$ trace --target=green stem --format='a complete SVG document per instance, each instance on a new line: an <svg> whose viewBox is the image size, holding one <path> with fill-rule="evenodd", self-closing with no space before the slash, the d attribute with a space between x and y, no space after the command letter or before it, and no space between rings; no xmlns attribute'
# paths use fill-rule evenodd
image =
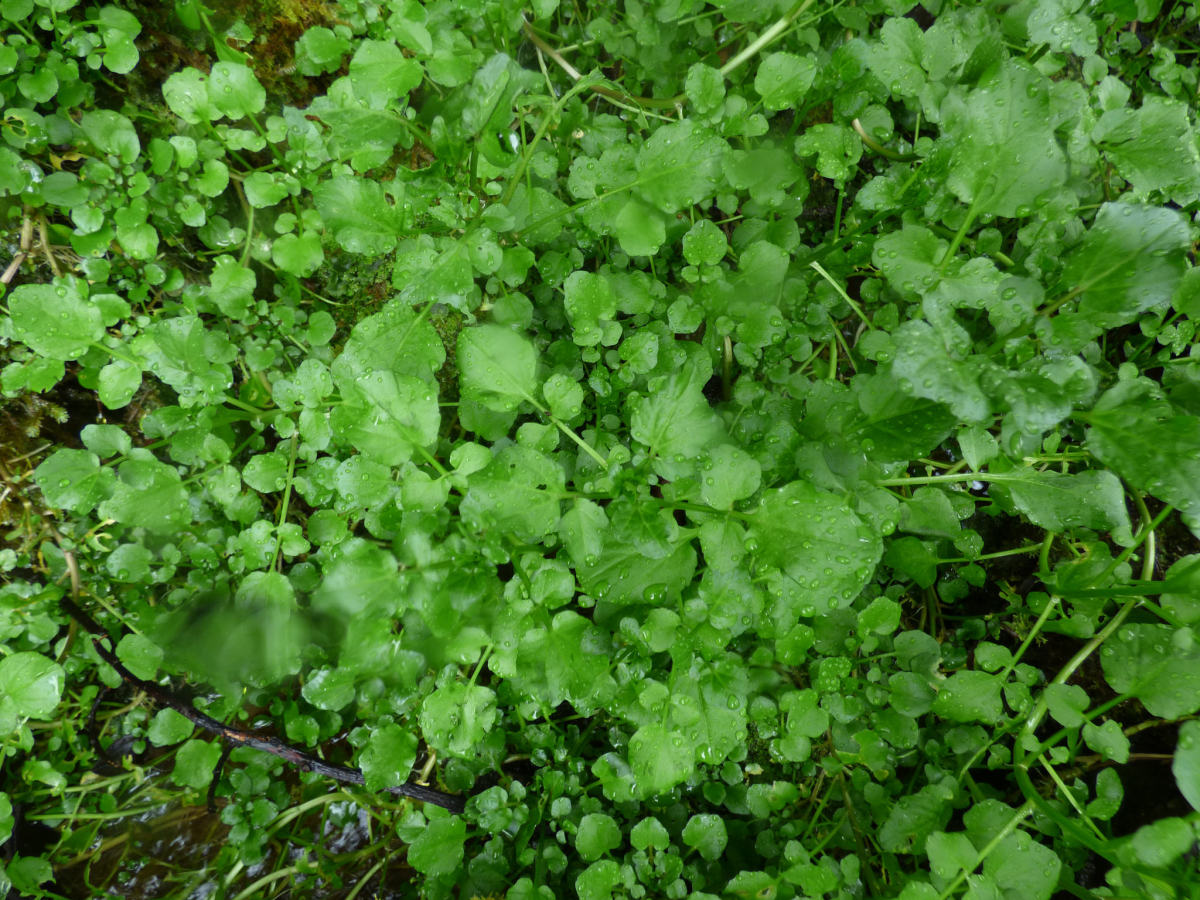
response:
<svg viewBox="0 0 1200 900"><path fill-rule="evenodd" d="M282 540L282 527L287 518L294 479L294 474L298 445L297 435L293 433L290 439L290 452L285 487L282 499L276 530L276 537L274 553L270 568L276 568L280 559Z"/></svg>
<svg viewBox="0 0 1200 900"><path fill-rule="evenodd" d="M970 472L961 474L926 476L917 476L882 479L875 483L880 486L894 487L914 485L960 483L976 481L985 482L998 482L1020 480L1020 476L1012 473L992 473Z"/></svg>
<svg viewBox="0 0 1200 900"><path fill-rule="evenodd" d="M1016 828L1033 810L1034 806L1033 802L1027 802L1019 808L1005 825L979 852L974 863L969 869L964 868L946 888L938 895L938 900L946 900L955 893L964 880L980 866L990 855Z"/></svg>
<svg viewBox="0 0 1200 900"><path fill-rule="evenodd" d="M506 205L510 202L519 184L537 146L558 117L566 103L571 99L596 84L595 76L588 76L581 79L559 99L544 117L532 140L525 149L515 171L511 177L500 202Z"/></svg>
<svg viewBox="0 0 1200 900"><path fill-rule="evenodd" d="M995 559L1039 551L1043 544L1037 543L1002 551L998 551L973 557L940 558L936 561L939 565L971 563L983 560Z"/></svg>
<svg viewBox="0 0 1200 900"><path fill-rule="evenodd" d="M837 282L832 277L818 261L812 261L809 265L819 273L834 289L838 294L855 312L869 330L875 330L875 327L863 310L848 294L841 285Z"/></svg>
<svg viewBox="0 0 1200 900"><path fill-rule="evenodd" d="M552 415L549 415L551 422L573 441L605 471L607 470L608 462L598 452L572 429L556 417Z"/></svg>
<svg viewBox="0 0 1200 900"><path fill-rule="evenodd" d="M948 264L954 257L977 216L978 208L978 196L970 205L963 221L946 251L938 267L939 274L944 272Z"/></svg>
<svg viewBox="0 0 1200 900"><path fill-rule="evenodd" d="M799 16L810 7L815 0L803 0L787 14L768 27L758 38L724 64L720 70L721 75L726 77L761 51L781 37Z"/></svg>
<svg viewBox="0 0 1200 900"><path fill-rule="evenodd" d="M898 162L911 162L920 158L914 153L900 153L886 149L871 137L868 134L858 118L852 120L852 126L859 135L864 144L877 154L887 159Z"/></svg>

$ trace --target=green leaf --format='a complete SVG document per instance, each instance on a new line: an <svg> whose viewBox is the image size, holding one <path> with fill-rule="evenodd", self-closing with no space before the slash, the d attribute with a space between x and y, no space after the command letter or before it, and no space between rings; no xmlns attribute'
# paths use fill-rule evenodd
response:
<svg viewBox="0 0 1200 900"><path fill-rule="evenodd" d="M754 81L754 88L760 96L764 107L773 111L797 106L813 84L818 70L812 57L803 57L785 52L773 52L763 57L758 67Z"/></svg>
<svg viewBox="0 0 1200 900"><path fill-rule="evenodd" d="M375 181L349 176L338 176L322 182L313 190L313 201L327 228L344 250L369 256L376 256L392 251L404 229L403 213L389 202L382 186Z"/></svg>
<svg viewBox="0 0 1200 900"><path fill-rule="evenodd" d="M916 848L923 848L930 834L944 829L953 811L950 803L953 793L952 789L944 783L927 784L915 792L900 796L891 806L886 819L877 832L877 838L883 850L894 853L911 853Z"/></svg>
<svg viewBox="0 0 1200 900"><path fill-rule="evenodd" d="M70 510L82 514L88 513L101 501L111 494L115 479L111 469L100 466L99 458L95 454L84 450L58 449L34 470L34 480L50 507Z"/></svg>
<svg viewBox="0 0 1200 900"><path fill-rule="evenodd" d="M1049 0L1049 2L1040 2L1032 7L1027 23L1031 41L1048 45L1054 50L1073 53L1081 57L1087 57L1095 52L1097 39L1096 21L1088 11L1081 11L1082 0Z"/></svg>
<svg viewBox="0 0 1200 900"><path fill-rule="evenodd" d="M1088 415L1087 443L1089 451L1138 489L1144 490L1192 515L1200 514L1200 460L1195 451L1200 445L1200 416L1175 416L1160 420L1153 410L1131 404L1094 410Z"/></svg>
<svg viewBox="0 0 1200 900"><path fill-rule="evenodd" d="M1172 764L1172 771L1179 791L1195 810L1200 811L1200 721L1191 720L1180 725L1177 743Z"/></svg>
<svg viewBox="0 0 1200 900"><path fill-rule="evenodd" d="M12 290L7 306L12 319L14 335L41 356L64 361L76 359L104 335L102 316L98 307L85 299L80 292L80 284L75 278L65 278L50 284L24 284Z"/></svg>
<svg viewBox="0 0 1200 900"><path fill-rule="evenodd" d="M1102 821L1110 820L1119 810L1124 797L1124 790L1119 776L1113 768L1104 768L1096 775L1096 798L1087 804L1086 811L1089 816Z"/></svg>
<svg viewBox="0 0 1200 900"><path fill-rule="evenodd" d="M100 31L106 47L103 59L105 67L116 74L128 74L136 65L140 57L133 40L142 32L141 23L134 14L111 5L107 5L99 9Z"/></svg>
<svg viewBox="0 0 1200 900"><path fill-rule="evenodd" d="M457 344L457 358L463 395L476 401L488 409L500 412L513 412L524 401L539 406L535 398L537 357L534 347L526 337L504 326L492 324L485 324L460 331Z"/></svg>
<svg viewBox="0 0 1200 900"><path fill-rule="evenodd" d="M386 465L397 465L408 460L416 448L428 446L436 440L441 419L435 391L427 381L407 375L399 375L387 370L378 370L359 377L350 388L342 378L343 405L334 407L330 420L334 433L342 440L376 462Z"/></svg>
<svg viewBox="0 0 1200 900"><path fill-rule="evenodd" d="M696 570L697 555L689 542L677 543L664 558L656 558L645 555L631 541L623 540L620 534L608 534L602 552L593 558L586 556L581 562L577 560L577 574L582 588L596 599L618 604L660 603L671 598L677 598L690 582Z"/></svg>
<svg viewBox="0 0 1200 900"><path fill-rule="evenodd" d="M288 195L288 188L280 179L268 172L254 172L247 176L243 182L243 188L246 194L247 203L256 208L263 208L275 205Z"/></svg>
<svg viewBox="0 0 1200 900"><path fill-rule="evenodd" d="M423 828L408 848L407 861L414 869L433 877L446 875L455 872L461 864L464 857L464 843L466 835L466 822L460 817L444 817L433 819Z"/></svg>
<svg viewBox="0 0 1200 900"><path fill-rule="evenodd" d="M568 701L581 712L589 712L607 702L615 692L616 683L609 671L609 657L599 650L596 642L603 641L603 632L582 616L572 610L563 610L554 616L549 629L523 630L517 634L520 639L519 663L513 677L531 694L552 707Z"/></svg>
<svg viewBox="0 0 1200 900"><path fill-rule="evenodd" d="M140 634L128 634L122 637L116 648L116 656L135 676L144 680L154 680L164 657L163 649L150 639Z"/></svg>
<svg viewBox="0 0 1200 900"><path fill-rule="evenodd" d="M723 167L725 175L731 185L740 190L748 190L753 201L768 207L781 207L791 199L801 200L808 186L803 182L796 188L791 187L804 175L804 170L795 160L792 153L782 147L765 144L749 150L732 150L725 157ZM724 236L720 234L722 254L713 261L718 262L724 254ZM711 220L701 219L697 226L712 226ZM688 251L685 237L685 257Z"/></svg>
<svg viewBox="0 0 1200 900"><path fill-rule="evenodd" d="M243 469L242 476L246 484L255 490L265 493L281 491L287 486L288 457L283 452L272 452L254 456L249 459Z"/></svg>
<svg viewBox="0 0 1200 900"><path fill-rule="evenodd" d="M1068 255L1060 283L1070 288L1071 295L1080 295L1079 314L1098 327L1113 328L1132 322L1143 312L1166 308L1186 267L1185 255L1190 242L1184 219L1175 210L1130 203L1106 203L1101 208L1084 238Z"/></svg>
<svg viewBox="0 0 1200 900"><path fill-rule="evenodd" d="M724 428L702 392L710 373L699 363L690 360L677 370L650 381L648 395L633 400L633 411L630 417L630 432L634 439L647 446L650 452L661 457L676 458L677 463L693 459L709 448L724 442Z"/></svg>
<svg viewBox="0 0 1200 900"><path fill-rule="evenodd" d="M1111 719L1106 721L1101 725L1096 725L1094 721L1083 724L1082 735L1087 745L1105 758L1122 765L1129 760L1130 741L1123 731L1119 723Z"/></svg>
<svg viewBox="0 0 1200 900"><path fill-rule="evenodd" d="M797 156L817 155L816 167L819 174L840 184L850 177L852 169L862 157L862 141L853 130L839 124L820 123L809 128L793 143Z"/></svg>
<svg viewBox="0 0 1200 900"><path fill-rule="evenodd" d="M1026 62L1010 59L991 69L970 93L951 92L942 105L944 135L955 135L947 184L964 203L971 204L976 212L1008 217L1024 217L1061 188L1066 177L1066 157L1055 135L1048 79Z"/></svg>
<svg viewBox="0 0 1200 900"><path fill-rule="evenodd" d="M926 78L922 63L923 52L921 27L911 18L888 18L879 31L879 43L872 46L865 58L872 72L896 100L918 96L925 85Z"/></svg>
<svg viewBox="0 0 1200 900"><path fill-rule="evenodd" d="M694 749L688 745L683 734L663 725L651 724L639 728L629 740L629 760L635 780L634 791L640 797L647 798L666 792L689 777L694 771Z"/></svg>
<svg viewBox="0 0 1200 900"><path fill-rule="evenodd" d="M1112 472L1101 470L1084 471L1070 476L1050 471L1040 472L1025 470L1017 473L1018 477L992 484L991 495L1006 510L1022 514L1038 527L1055 532L1061 532L1076 528L1087 528L1103 533L1112 532L1121 543L1129 540L1131 525L1125 503L1124 490L1119 480Z"/></svg>
<svg viewBox="0 0 1200 900"><path fill-rule="evenodd" d="M149 573L153 555L149 549L140 544L122 544L113 550L105 562L105 567L111 577L117 582L135 583L145 580Z"/></svg>
<svg viewBox="0 0 1200 900"><path fill-rule="evenodd" d="M1168 718L1190 715L1200 709L1200 642L1195 641L1189 628L1177 630L1166 624L1127 624L1120 627L1114 638L1107 641L1101 651L1101 664L1108 683L1119 693L1130 693L1139 699L1152 715Z"/></svg>
<svg viewBox="0 0 1200 900"><path fill-rule="evenodd" d="M583 408L584 392L580 385L562 373L555 373L546 380L542 387L542 393L552 415L569 422L579 416Z"/></svg>
<svg viewBox="0 0 1200 900"><path fill-rule="evenodd" d="M858 614L857 621L858 630L862 634L888 635L894 633L899 626L901 615L901 608L899 604L886 597L877 597L864 609Z"/></svg>
<svg viewBox="0 0 1200 900"><path fill-rule="evenodd" d="M672 214L685 207L699 203L715 194L721 179L721 159L727 148L726 143L707 128L688 118L679 122L659 127L637 153L638 190L644 199L665 213Z"/></svg>
<svg viewBox="0 0 1200 900"><path fill-rule="evenodd" d="M266 92L250 68L239 63L221 61L213 64L208 81L208 98L212 105L222 114L234 120L261 112L265 105Z"/></svg>
<svg viewBox="0 0 1200 900"><path fill-rule="evenodd" d="M922 487L915 490L912 496L901 503L899 530L927 536L952 540L958 537L961 531L959 517L946 492L936 487Z"/></svg>
<svg viewBox="0 0 1200 900"><path fill-rule="evenodd" d="M578 875L575 881L575 889L580 900L611 900L614 888L621 883L621 868L615 860L599 860L590 865Z"/></svg>
<svg viewBox="0 0 1200 900"><path fill-rule="evenodd" d="M1120 173L1141 196L1159 190L1182 205L1193 203L1200 195L1200 153L1197 149L1196 134L1189 120L1189 106L1181 101L1148 94L1137 111L1123 107L1104 112L1092 133L1092 138Z"/></svg>
<svg viewBox="0 0 1200 900"><path fill-rule="evenodd" d="M98 380L98 397L103 404L110 409L119 409L127 406L142 384L142 371L136 364L125 360L115 360L101 368Z"/></svg>
<svg viewBox="0 0 1200 900"><path fill-rule="evenodd" d="M1079 727L1084 721L1083 713L1088 709L1090 702L1087 692L1081 686L1052 683L1045 688L1044 696L1050 714L1063 726L1069 728Z"/></svg>
<svg viewBox="0 0 1200 900"><path fill-rule="evenodd" d="M1136 831L1130 840L1131 847L1138 861L1147 866L1162 868L1169 866L1190 850L1195 845L1195 834L1193 826L1186 820L1178 817L1167 817L1141 827Z"/></svg>
<svg viewBox="0 0 1200 900"><path fill-rule="evenodd" d="M719 509L731 509L734 503L752 496L761 484L762 468L760 463L743 450L730 444L720 444L703 456L700 463L701 477L700 496L704 503Z"/></svg>
<svg viewBox="0 0 1200 900"><path fill-rule="evenodd" d="M169 76L163 84L163 96L169 108L186 122L193 125L219 118L219 113L209 99L208 78L196 69L188 67Z"/></svg>
<svg viewBox="0 0 1200 900"><path fill-rule="evenodd" d="M313 76L335 71L340 67L343 56L350 48L350 41L324 26L315 26L306 30L296 42L295 49L297 67L303 75Z"/></svg>
<svg viewBox="0 0 1200 900"><path fill-rule="evenodd" d="M628 200L613 219L612 228L624 252L630 256L654 256L666 239L666 221L663 213L639 198L635 197Z"/></svg>
<svg viewBox="0 0 1200 900"><path fill-rule="evenodd" d="M285 234L275 239L271 246L272 261L283 270L298 277L308 277L318 270L326 259L318 232L306 230L299 234Z"/></svg>
<svg viewBox="0 0 1200 900"><path fill-rule="evenodd" d="M419 719L422 732L430 746L442 753L463 758L469 757L476 752L476 746L494 726L497 720L496 695L490 688L458 682L454 682L438 688L426 697L422 705Z"/></svg>
<svg viewBox="0 0 1200 900"><path fill-rule="evenodd" d="M693 656L685 667L681 658L676 658L669 684L671 692L671 722L686 735L688 747L692 748L699 762L711 765L720 763L746 742L746 699L749 689L745 668L735 656L727 655L716 662L704 662Z"/></svg>
<svg viewBox="0 0 1200 900"><path fill-rule="evenodd" d="M942 685L933 704L933 713L955 722L982 722L986 724L998 724L1004 715L1004 709L1001 697L1002 682L998 676L975 670L962 670L952 674Z"/></svg>
<svg viewBox="0 0 1200 900"><path fill-rule="evenodd" d="M232 382L233 374L229 363L237 357L237 350L223 332L207 328L198 315L180 315L160 319L148 326L132 342L133 350L143 358L148 369L180 394L180 404L186 406L217 402Z"/></svg>
<svg viewBox="0 0 1200 900"><path fill-rule="evenodd" d="M715 265L723 259L728 251L728 245L725 236L717 226L709 219L699 219L684 236L682 243L683 254L688 263L695 265Z"/></svg>
<svg viewBox="0 0 1200 900"><path fill-rule="evenodd" d="M727 844L728 838L725 822L720 816L712 814L698 814L690 817L682 831L681 836L685 845L697 850L702 858L712 861L718 859L724 851Z"/></svg>
<svg viewBox="0 0 1200 900"><path fill-rule="evenodd" d="M592 862L622 844L622 833L615 820L610 816L600 813L592 813L584 816L579 823L575 839L575 846L584 862Z"/></svg>
<svg viewBox="0 0 1200 900"><path fill-rule="evenodd" d="M177 470L154 459L139 458L126 460L118 469L119 479L115 484L112 496L100 504L100 514L132 527L143 528L154 534L170 534L180 532L191 520L188 491L184 486Z"/></svg>
<svg viewBox="0 0 1200 900"><path fill-rule="evenodd" d="M344 669L332 668L321 668L312 673L304 685L301 692L304 699L319 709L334 711L344 708L355 700L355 678L353 673Z"/></svg>
<svg viewBox="0 0 1200 900"><path fill-rule="evenodd" d="M470 476L467 491L459 510L463 518L471 527L483 530L496 529L523 541L536 541L558 528L561 503L565 490L564 473L552 459L528 447L515 445L501 449L486 467Z"/></svg>
<svg viewBox="0 0 1200 900"><path fill-rule="evenodd" d="M1028 898L1032 900L1049 900L1055 894L1062 865L1054 851L1034 839L1025 831L1017 830L1005 836L984 861L983 876L997 886L1002 896Z"/></svg>
<svg viewBox="0 0 1200 900"><path fill-rule="evenodd" d="M716 68L700 63L696 63L689 67L685 81L685 91L689 101L698 112L704 115L718 111L723 105L726 93L723 75Z"/></svg>
<svg viewBox="0 0 1200 900"><path fill-rule="evenodd" d="M246 318L252 307L256 282L256 277L253 270L243 266L233 257L223 254L214 261L214 267L211 275L208 296L221 312L226 316L237 319Z"/></svg>
<svg viewBox="0 0 1200 900"><path fill-rule="evenodd" d="M81 129L97 150L104 154L110 154L125 164L132 164L138 157L141 150L140 140L133 124L128 118L112 110L91 110L81 116L79 124Z"/></svg>
<svg viewBox="0 0 1200 900"><path fill-rule="evenodd" d="M630 830L630 843L636 850L644 850L650 847L660 850L666 850L670 845L670 834L658 819L651 816L641 820Z"/></svg>
<svg viewBox="0 0 1200 900"><path fill-rule="evenodd" d="M158 747L167 746L181 742L189 738L194 729L193 723L175 710L170 708L165 708L158 711L153 718L147 731L147 737L153 745Z"/></svg>
<svg viewBox="0 0 1200 900"><path fill-rule="evenodd" d="M784 575L783 586L787 593L780 601L779 615L784 616L784 609L799 609L803 615L820 615L851 605L871 577L882 553L881 539L850 508L842 498L804 482L794 482L765 494L751 521L750 537L757 545L758 560L779 569Z"/></svg>
<svg viewBox="0 0 1200 900"><path fill-rule="evenodd" d="M581 346L591 346L600 342L606 330L604 326L610 323L617 310L617 300L611 284L604 276L595 273L578 271L568 276L563 285L565 310L574 332L574 342Z"/></svg>
<svg viewBox="0 0 1200 900"><path fill-rule="evenodd" d="M174 767L171 774L172 780L177 784L199 790L208 786L212 779L216 766L221 754L221 748L218 743L197 739L190 739L176 753Z"/></svg>
<svg viewBox="0 0 1200 900"><path fill-rule="evenodd" d="M367 789L373 792L405 783L411 771L416 758L417 738L411 731L397 724L390 723L377 726L373 729L367 745L359 756L359 764L363 772Z"/></svg>
<svg viewBox="0 0 1200 900"><path fill-rule="evenodd" d="M36 652L18 651L0 659L0 695L8 700L18 716L39 719L48 719L57 707L61 697L65 681L65 673L62 667L52 660Z"/></svg>
<svg viewBox="0 0 1200 900"><path fill-rule="evenodd" d="M330 554L327 562L323 561L324 578L312 597L313 608L347 619L370 615L394 616L408 606L403 598L396 560L390 553L359 538L352 538L341 543Z"/></svg>
<svg viewBox="0 0 1200 900"><path fill-rule="evenodd" d="M937 831L929 835L925 844L925 851L929 858L931 869L938 878L948 880L954 878L960 871L973 872L977 864L979 854L965 832L950 833Z"/></svg>
<svg viewBox="0 0 1200 900"><path fill-rule="evenodd" d="M356 97L374 109L384 108L389 102L406 95L421 82L423 75L420 63L404 56L400 49L391 41L362 40L349 64L349 77Z"/></svg>
<svg viewBox="0 0 1200 900"><path fill-rule="evenodd" d="M132 439L120 426L94 423L84 427L80 433L80 437L85 447L102 457L109 457L128 453L132 448Z"/></svg>
<svg viewBox="0 0 1200 900"><path fill-rule="evenodd" d="M931 327L923 321L911 320L900 326L893 334L895 354L891 364L891 373L903 390L919 397L943 403L960 419L969 423L979 423L990 420L992 405L979 384L978 366L974 359L961 360L951 355Z"/></svg>

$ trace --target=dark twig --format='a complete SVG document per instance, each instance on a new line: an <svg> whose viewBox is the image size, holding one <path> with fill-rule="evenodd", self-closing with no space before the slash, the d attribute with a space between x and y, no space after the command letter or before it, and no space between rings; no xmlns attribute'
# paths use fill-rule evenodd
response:
<svg viewBox="0 0 1200 900"><path fill-rule="evenodd" d="M214 718L196 710L188 703L174 696L155 683L137 677L125 667L112 651L102 644L100 638L112 640L100 625L74 602L64 597L60 602L65 610L88 632L98 655L131 685L139 689L160 705L170 707L200 728L217 735L234 746L246 746L272 755L300 768L346 783L364 785L365 780L361 770L329 763L273 737L262 737L227 725ZM387 792L439 806L460 815L465 805L464 798L414 783L408 783L384 788Z"/></svg>

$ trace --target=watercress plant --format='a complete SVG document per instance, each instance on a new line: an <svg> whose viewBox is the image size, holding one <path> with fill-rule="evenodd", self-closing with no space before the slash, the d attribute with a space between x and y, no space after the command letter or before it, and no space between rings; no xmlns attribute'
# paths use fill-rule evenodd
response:
<svg viewBox="0 0 1200 900"><path fill-rule="evenodd" d="M612 897L1186 897L1194 894L1200 818L1200 486L1200 282L1195 264L1200 185L1194 7L1155 0L992 4L743 0L603 3L377 0L174 3L168 23L154 5L2 0L0 204L13 260L3 279L4 549L0 553L1 895L245 896ZM465 800L463 815L386 792L411 780ZM363 785L334 783L303 758L359 772ZM224 726L197 732L165 694ZM73 606L108 630L99 652ZM144 821L180 840L156 845L140 836Z"/></svg>

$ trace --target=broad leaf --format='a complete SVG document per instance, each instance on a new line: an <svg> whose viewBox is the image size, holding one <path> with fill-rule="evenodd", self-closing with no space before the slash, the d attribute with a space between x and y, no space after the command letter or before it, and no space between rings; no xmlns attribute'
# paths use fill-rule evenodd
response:
<svg viewBox="0 0 1200 900"><path fill-rule="evenodd" d="M345 176L337 176L318 184L313 191L313 198L316 208L329 231L346 251L377 257L393 249L404 230L404 217L400 210L393 206L379 183L368 179Z"/></svg>
<svg viewBox="0 0 1200 900"><path fill-rule="evenodd" d="M849 606L870 579L882 553L881 539L856 515L842 498L803 482L793 482L783 487L767 492L751 520L750 534L757 547L758 560L782 571L787 594L777 614L782 620L799 610L806 615L823 615L829 611Z"/></svg>
<svg viewBox="0 0 1200 900"><path fill-rule="evenodd" d="M464 395L495 411L506 412L514 410L524 401L538 405L535 398L537 357L533 346L527 338L506 327L491 323L463 330L459 335L457 353L461 388Z"/></svg>
<svg viewBox="0 0 1200 900"><path fill-rule="evenodd" d="M1048 79L1027 63L1009 60L991 70L970 93L952 92L942 106L946 133L956 135L947 183L963 202L972 205L977 212L1010 217L1025 216L1060 188L1066 175L1066 157L1054 133Z"/></svg>
<svg viewBox="0 0 1200 900"><path fill-rule="evenodd" d="M1107 203L1102 206L1086 235L1068 256L1060 283L1074 295L1081 295L1079 313L1100 328L1113 328L1132 321L1143 312L1166 307L1186 267L1185 254L1190 242L1185 220L1174 210L1129 203Z"/></svg>
<svg viewBox="0 0 1200 900"><path fill-rule="evenodd" d="M104 332L100 309L81 295L78 282L73 279L65 279L53 284L25 284L14 289L8 301L15 336L40 355L56 360L72 360L82 355L92 343L100 339Z"/></svg>

